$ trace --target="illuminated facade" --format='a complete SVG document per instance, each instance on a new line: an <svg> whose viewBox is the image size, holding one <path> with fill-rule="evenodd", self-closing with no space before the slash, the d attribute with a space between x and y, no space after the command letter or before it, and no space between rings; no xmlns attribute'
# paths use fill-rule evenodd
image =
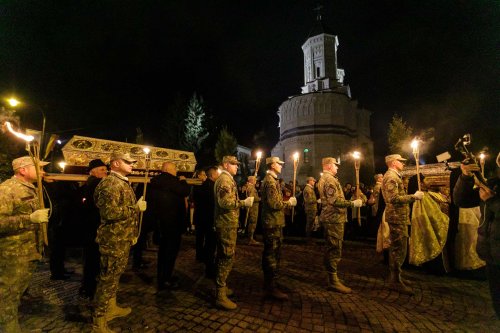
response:
<svg viewBox="0 0 500 333"><path fill-rule="evenodd" d="M282 172L282 177L286 180L291 180L293 176L292 157L294 152L300 152L300 161L297 177L300 184L304 184L306 176L312 176L318 178L322 170L321 161L323 157L329 156L340 158L342 165L339 171L339 176L343 182L354 182L354 168L349 153L357 149L363 154L362 171L371 178L374 168L373 143L370 136L370 111L358 107L358 103L352 99L349 86L344 83L345 71L337 66L337 52L339 44L337 36L326 33L320 18L310 36L302 46L304 57L304 85L301 89L301 94L292 96L281 104L278 111L280 134L280 139L272 151L272 156L278 156L288 163Z"/></svg>

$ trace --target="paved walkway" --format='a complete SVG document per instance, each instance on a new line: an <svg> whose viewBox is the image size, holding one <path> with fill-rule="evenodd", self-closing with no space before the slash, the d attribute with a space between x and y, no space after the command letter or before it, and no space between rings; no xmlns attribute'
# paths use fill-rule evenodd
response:
<svg viewBox="0 0 500 333"><path fill-rule="evenodd" d="M265 299L262 292L261 247L238 244L237 258L228 283L235 290L238 309L231 313L213 308L213 284L203 277L203 266L194 260L194 236L185 236L175 273L181 278L180 290L156 294L154 276L157 267L153 266L141 273L135 273L129 268L123 275L118 296L119 302L133 307L133 313L126 318L115 319L109 326L117 332L333 332L500 332L500 321L496 319L490 302L487 283L483 281L460 279L448 276L436 276L419 269L411 269L406 276L414 281L415 297L405 296L387 289L384 280L386 273L381 256L376 254L371 244L356 242L346 242L339 275L355 292L348 296L325 290L326 278L322 264L322 245L286 244L283 248L281 284L290 292L290 301L282 302ZM81 277L81 267L76 260L66 265L77 272L70 281L53 281L49 280L48 263L41 264L33 279L28 296L24 297L20 310L21 322L24 328L33 332L88 332L90 320L89 304L78 296L79 281ZM157 254L153 251L146 251L145 258L154 262Z"/></svg>

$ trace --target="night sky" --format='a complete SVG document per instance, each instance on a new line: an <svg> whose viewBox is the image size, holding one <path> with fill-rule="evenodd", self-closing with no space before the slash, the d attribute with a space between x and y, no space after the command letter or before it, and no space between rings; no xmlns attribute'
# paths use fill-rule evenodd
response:
<svg viewBox="0 0 500 333"><path fill-rule="evenodd" d="M276 112L280 104L289 96L298 94L303 83L303 56L301 48L314 24L315 14L312 9L319 1L103 1L40 1L5 1L0 2L0 94L5 97L12 93L27 101L44 107L48 120L48 131L82 128L66 135L77 134L117 140L135 140L135 127L142 127L147 142L158 143L159 126L176 96L189 97L195 92L203 97L218 126L226 124L242 145L254 147L256 135L271 148L276 142L279 134ZM475 151L487 146L495 156L499 149L500 97L500 2L492 0L386 1L339 0L326 3L322 16L330 31L340 37L339 64L346 72L346 81L360 106L372 111L372 133L378 156L386 153L386 131L393 114L398 113L416 130L436 129L426 139L428 156L448 150L452 153L454 141L467 132L472 133ZM41 122L35 111L25 110L22 120L27 125Z"/></svg>

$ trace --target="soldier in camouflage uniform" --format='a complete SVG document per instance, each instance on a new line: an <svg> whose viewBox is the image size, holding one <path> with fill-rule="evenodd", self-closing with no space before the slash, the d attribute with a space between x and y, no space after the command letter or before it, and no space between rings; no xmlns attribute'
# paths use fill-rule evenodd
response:
<svg viewBox="0 0 500 333"><path fill-rule="evenodd" d="M278 180L278 176L281 172L284 162L277 157L270 157L266 159L266 163L268 170L266 175L263 180L261 188L263 235L264 249L262 259L262 265L264 276L264 286L266 295L280 300L287 300L289 296L278 288L277 283L279 268L281 247L283 238L283 234L282 230L285 225L284 209L292 207L296 205L297 201L295 197L291 197L288 201L283 201L283 197Z"/></svg>
<svg viewBox="0 0 500 333"><path fill-rule="evenodd" d="M319 200L317 199L314 187L316 181L314 177L308 177L307 182L305 186L303 191L304 205L306 216L306 232L307 242L310 243L312 242L311 236L312 230L317 213L317 205Z"/></svg>
<svg viewBox="0 0 500 333"><path fill-rule="evenodd" d="M35 167L29 155L12 160L12 165L14 172L13 177L0 184L0 332L21 332L18 320L18 308L21 297L27 288L37 261L42 258L40 254L43 246L39 223L48 223L48 209L39 209L39 203L36 190L33 184L37 180ZM40 167L45 166L48 162L40 162Z"/></svg>
<svg viewBox="0 0 500 333"><path fill-rule="evenodd" d="M247 182L247 197L254 196L254 201L253 206L249 208L248 217L248 227L249 245L258 245L261 243L254 239L254 235L258 219L259 209L259 203L261 199L255 186L256 184L256 176L249 176Z"/></svg>
<svg viewBox="0 0 500 333"><path fill-rule="evenodd" d="M419 191L412 195L407 195L402 180L400 172L405 168L403 162L407 160L403 158L398 154L393 154L385 157L385 161L388 169L383 178L382 185L382 193L386 203L385 214L385 219L389 225L390 232L389 267L390 272L389 279L389 287L394 290L398 291L405 294L413 295L412 289L408 287L409 281L402 279L401 274L402 270L401 267L406 257L407 251L409 216L410 211L409 204L415 201L423 199L423 192Z"/></svg>
<svg viewBox="0 0 500 333"><path fill-rule="evenodd" d="M131 312L131 308L121 308L116 303L116 294L120 277L126 267L131 246L138 236L138 223L139 211L146 211L146 203L142 197L137 201L133 190L126 176L131 173L133 165L136 161L127 154L113 153L110 160L111 174L102 180L96 188L94 194L94 201L100 212L101 222L97 232L96 242L99 246L100 256L100 274L94 299L93 332L111 332L106 323L114 318L126 316Z"/></svg>
<svg viewBox="0 0 500 333"><path fill-rule="evenodd" d="M345 199L341 184L336 176L338 169L338 163L335 158L330 157L322 158L323 173L318 183L318 187L322 208L320 215L320 222L323 224L326 243L326 250L324 259L324 263L328 274L329 288L342 293L351 293L352 290L344 285L337 276L337 266L341 259L342 249L342 245L344 234L344 226L347 221L347 207L361 207L363 203L361 199L350 201Z"/></svg>
<svg viewBox="0 0 500 333"><path fill-rule="evenodd" d="M216 244L217 248L216 259L216 275L215 279L216 287L216 306L228 310L236 309L237 305L228 298L226 281L233 265L233 259L235 253L240 207L251 207L253 203L253 197L248 197L244 200L239 200L236 182L234 181L233 176L237 173L239 161L233 156L224 156L222 162L222 171L215 183L214 189L215 201L215 207L214 216L216 232Z"/></svg>

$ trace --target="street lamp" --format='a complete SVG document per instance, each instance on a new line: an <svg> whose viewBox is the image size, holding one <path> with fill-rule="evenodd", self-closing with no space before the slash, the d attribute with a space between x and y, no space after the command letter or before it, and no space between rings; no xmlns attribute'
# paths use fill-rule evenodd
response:
<svg viewBox="0 0 500 333"><path fill-rule="evenodd" d="M46 116L43 109L39 105L38 108L41 113L43 118L42 123L42 129L41 136L39 144L40 150L43 152L44 145L43 147L45 133L46 121ZM23 103L14 97L12 97L7 100L9 104L11 107L15 107Z"/></svg>

